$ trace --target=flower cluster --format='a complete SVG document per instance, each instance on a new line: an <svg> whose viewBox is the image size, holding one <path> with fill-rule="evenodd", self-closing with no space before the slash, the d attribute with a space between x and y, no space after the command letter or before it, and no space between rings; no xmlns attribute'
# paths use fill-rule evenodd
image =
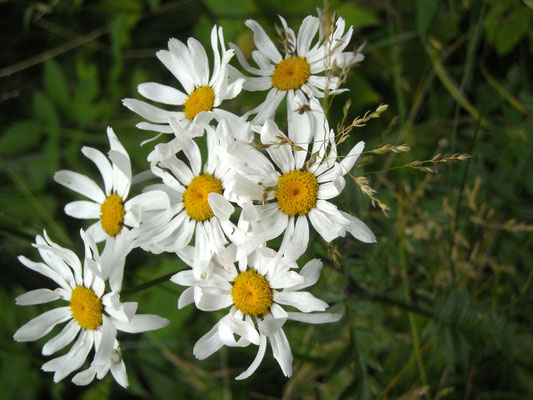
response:
<svg viewBox="0 0 533 400"><path fill-rule="evenodd" d="M281 52L257 21L245 21L253 33L256 48L251 55L256 65L251 67L241 50L231 43L227 50L221 27L214 26L211 32L211 54L193 37L185 43L170 38L167 50L157 51L157 57L179 82L179 88L152 82L142 83L137 90L147 101L125 98L122 103L145 120L136 127L156 133L147 143L167 133L170 140L156 144L148 156L149 170L133 179L129 156L110 127L107 132L110 145L108 157L95 148L84 147L81 152L95 164L103 179L103 188L91 178L72 171L60 170L53 176L58 183L88 198L66 204L65 213L76 218L97 220L81 234L85 247L84 267L74 253L55 244L46 235L35 238L43 263L37 263L20 256L22 264L56 281L58 289L38 289L17 297L17 304L26 305L65 299L70 305L48 311L27 323L14 334L15 341L29 341L41 338L58 323L69 321L61 332L43 346L43 355L53 354L77 338L69 352L42 365L44 371L53 371L56 382L80 368L94 347L94 355L89 368L72 377L75 384L86 384L110 371L120 385L128 385L116 331L135 333L161 328L169 322L157 316L136 314L137 303L119 301L126 256L136 247L155 254L174 253L191 268L175 274L170 281L186 287L178 301L178 309L193 304L201 311L229 310L194 346L194 356L203 360L225 345L232 347L258 346L256 359L237 379L247 379L259 366L269 343L284 375L292 375L292 353L282 326L289 320L315 324L336 322L342 315L324 312L329 305L304 289L318 282L323 263L315 258L300 268L297 261L308 248L311 229L327 242L348 234L365 243L375 242L375 236L362 220L332 204L345 188L345 179L365 147L360 141L346 155L338 155L336 134L329 127L321 98L344 91L340 74L364 58L360 53L347 50L353 30L339 16L331 20L320 11L318 17L308 16L302 22L297 35L280 16ZM236 98L242 91L267 91L265 99L245 115L237 115L223 108L226 100ZM141 194L128 198L132 185L148 181ZM276 249L269 247L278 236L282 240ZM230 65L235 54L241 68ZM207 151L202 153L200 143L206 143ZM105 241L101 253L96 244ZM279 110L284 98L287 108ZM283 133L277 123L288 128Z"/></svg>

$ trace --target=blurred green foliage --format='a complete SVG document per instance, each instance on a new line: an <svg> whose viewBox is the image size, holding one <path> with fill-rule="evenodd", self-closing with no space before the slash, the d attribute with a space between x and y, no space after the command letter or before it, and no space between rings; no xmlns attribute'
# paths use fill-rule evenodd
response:
<svg viewBox="0 0 533 400"><path fill-rule="evenodd" d="M368 150L389 143L410 145L411 152L400 155L369 155L363 168L355 169L355 176L366 176L377 197L391 208L388 218L372 206L357 184L351 180L340 202L371 225L379 241L367 246L349 238L335 241L341 266L334 266L331 249L316 236L305 258L322 257L326 267L314 293L346 316L339 323L317 328L290 323L285 326L295 359L294 376L287 381L269 351L260 369L244 383L232 379L252 361L256 349L225 349L201 363L192 356L193 343L221 316L175 307L181 288L169 282L124 296L139 303L142 312L159 314L172 320L170 327L151 334L130 336L122 343L131 386L126 392L109 377L84 389L65 381L54 385L51 376L39 370L45 358L39 352L45 339L30 344L14 343L11 337L17 328L47 307L15 307L14 298L25 291L49 285L46 280L22 267L16 255L38 258L30 243L45 227L54 240L81 253L78 222L64 215L62 208L74 196L51 179L56 169L67 168L97 177L97 172L79 152L84 145L107 149L106 126L111 125L130 153L135 173L144 171L150 146L138 147L148 134L133 127L139 119L120 104L123 97L137 97L136 84L151 81L175 85L175 80L153 55L173 36L183 40L194 34L207 48L212 24L223 25L226 40L248 49L253 43L244 22L248 17L260 21L273 36L278 13L294 27L323 2L312 0L290 2L278 0L188 1L129 0L53 1L47 2L0 2L0 36L3 42L0 69L1 134L0 139L0 202L1 260L0 397L5 398L58 398L265 399L276 398L527 399L533 397L533 250L533 176L531 172L533 92L532 88L533 4L530 0L459 1L414 0L404 1L329 1L329 8L355 26L353 48L365 43L365 58L345 84L351 90L335 99L329 113L333 127L341 119L344 102L352 100L351 119L384 102L391 107L381 118L353 131L348 142L366 140ZM175 256L150 256L139 251L127 259L126 290L186 267ZM469 161L439 167L438 175L400 166L419 160L429 160L437 154L470 153ZM246 110L263 97L263 93L244 94L227 106L232 110Z"/></svg>

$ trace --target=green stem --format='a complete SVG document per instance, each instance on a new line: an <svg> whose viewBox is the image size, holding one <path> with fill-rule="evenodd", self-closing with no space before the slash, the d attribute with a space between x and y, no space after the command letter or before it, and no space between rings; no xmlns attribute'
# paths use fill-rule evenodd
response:
<svg viewBox="0 0 533 400"><path fill-rule="evenodd" d="M411 301L409 283L407 268L407 258L405 250L404 241L403 210L403 201L398 201L398 244L399 256L401 267L401 272L402 284L404 291L405 299L408 305ZM427 386L427 379L424 365L421 354L419 337L413 312L408 312L408 316L411 332L415 354L420 376L423 386ZM427 392L425 397L429 400L429 395Z"/></svg>
<svg viewBox="0 0 533 400"><path fill-rule="evenodd" d="M471 157L466 160L466 164L464 168L463 175L461 179L459 196L457 201L454 221L450 231L451 236L450 241L451 244L450 249L450 269L452 277L452 281L455 285L456 279L455 263L452 258L453 251L455 244L455 232L458 228L459 225L461 205L464 194L465 187L468 174L469 167L478 137L480 127L481 123L481 116L477 122L474 134L469 151Z"/></svg>
<svg viewBox="0 0 533 400"><path fill-rule="evenodd" d="M394 87L396 98L396 102L398 105L399 123L399 127L403 129L405 118L406 113L405 100L403 92L401 85L401 73L402 75L399 50L396 45L391 46L392 70L393 75ZM395 37L393 20L392 19L393 17L392 12L387 12L387 25L389 37ZM389 0L387 3L389 9L392 7Z"/></svg>
<svg viewBox="0 0 533 400"><path fill-rule="evenodd" d="M6 172L9 177L28 202L48 225L53 233L65 244L72 245L73 243L71 239L45 208L40 201L36 198L28 187L12 168L6 167ZM0 156L0 161L3 162L3 158Z"/></svg>
<svg viewBox="0 0 533 400"><path fill-rule="evenodd" d="M484 14L485 4L483 4L476 23L474 25L475 29L467 48L467 56L463 75L461 81L459 90L463 94L472 75L474 55L482 37L481 33L483 32L482 27L483 25L481 21ZM460 104L458 101L455 108L452 132L450 143L452 154L455 150L455 146L459 122L460 110Z"/></svg>
<svg viewBox="0 0 533 400"><path fill-rule="evenodd" d="M177 271L154 279L129 289L124 290L120 293L124 296L130 295L134 293L139 292L141 291L168 281L169 279L179 271Z"/></svg>

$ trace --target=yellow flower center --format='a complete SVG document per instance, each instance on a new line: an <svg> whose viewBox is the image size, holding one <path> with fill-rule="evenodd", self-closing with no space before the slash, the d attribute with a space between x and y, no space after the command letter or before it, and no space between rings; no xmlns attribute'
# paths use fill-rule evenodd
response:
<svg viewBox="0 0 533 400"><path fill-rule="evenodd" d="M70 301L70 306L73 317L79 325L81 327L89 330L93 330L99 327L102 323L102 303L101 299L97 297L94 291L88 288L81 286L76 286L76 288L72 291Z"/></svg>
<svg viewBox="0 0 533 400"><path fill-rule="evenodd" d="M222 194L223 188L220 180L209 174L203 174L192 179L189 185L183 194L184 207L190 217L198 221L203 221L211 218L214 214L208 202L208 195L213 192L215 193Z"/></svg>
<svg viewBox="0 0 533 400"><path fill-rule="evenodd" d="M306 215L310 210L316 206L316 202L318 191L318 183L315 176L311 172L306 171L295 170L284 174L278 180L278 187L275 193L279 209L286 214L290 216L302 215Z"/></svg>
<svg viewBox="0 0 533 400"><path fill-rule="evenodd" d="M186 118L192 121L197 114L203 111L210 111L213 107L214 102L215 98L215 94L213 90L210 86L203 86L194 90L188 97L185 103L184 107L184 111Z"/></svg>
<svg viewBox="0 0 533 400"><path fill-rule="evenodd" d="M307 61L303 57L292 56L276 64L271 80L272 86L284 91L292 89L297 89L307 82L310 76L310 67Z"/></svg>
<svg viewBox="0 0 533 400"><path fill-rule="evenodd" d="M103 229L108 235L112 236L116 236L121 231L123 222L124 221L125 211L124 206L122 200L119 195L114 194L110 194L102 204L100 210L100 214L101 224Z"/></svg>
<svg viewBox="0 0 533 400"><path fill-rule="evenodd" d="M257 317L257 316L267 314L273 302L273 295L268 281L262 275L251 269L241 273L235 278L231 293L234 304L243 314Z"/></svg>

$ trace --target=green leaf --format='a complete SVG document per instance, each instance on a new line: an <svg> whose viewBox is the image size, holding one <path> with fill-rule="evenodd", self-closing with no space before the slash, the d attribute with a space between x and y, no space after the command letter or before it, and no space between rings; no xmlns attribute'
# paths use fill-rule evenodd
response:
<svg viewBox="0 0 533 400"><path fill-rule="evenodd" d="M83 128L96 120L104 111L102 106L103 102L93 103L94 100L100 92L100 88L98 78L98 70L95 64L87 63L81 58L77 63L77 73L80 80L74 91L72 102L72 114L70 117L79 127Z"/></svg>
<svg viewBox="0 0 533 400"><path fill-rule="evenodd" d="M358 72L354 72L349 78L348 83L350 90L351 97L352 103L352 109L356 112L362 112L366 106L367 106L379 103L381 97L378 92L373 89L366 79L363 78ZM341 104L343 103L339 100L336 100Z"/></svg>
<svg viewBox="0 0 533 400"><path fill-rule="evenodd" d="M429 27L431 24L434 18L438 8L438 4L439 4L437 0L417 0L417 28L418 32L421 36L425 36Z"/></svg>
<svg viewBox="0 0 533 400"><path fill-rule="evenodd" d="M495 47L499 55L508 54L528 32L530 27L533 22L533 13L524 5L517 1L502 1L496 3L488 13L485 19L484 24L489 42Z"/></svg>
<svg viewBox="0 0 533 400"><path fill-rule="evenodd" d="M14 124L7 128L0 139L0 153L3 156L11 156L20 153L29 149L38 143L42 133L40 125L34 121L22 121Z"/></svg>
<svg viewBox="0 0 533 400"><path fill-rule="evenodd" d="M160 0L147 0L148 5L149 5L151 10L153 11L157 11L159 9L160 5Z"/></svg>
<svg viewBox="0 0 533 400"><path fill-rule="evenodd" d="M51 59L44 64L44 83L48 94L60 107L64 109L68 108L69 96L68 88L64 76L62 69L56 61Z"/></svg>
<svg viewBox="0 0 533 400"><path fill-rule="evenodd" d="M53 103L50 98L41 92L37 91L34 95L33 104L33 113L36 119L52 127L59 127L59 118L56 110Z"/></svg>
<svg viewBox="0 0 533 400"><path fill-rule="evenodd" d="M112 21L111 26L111 33L110 31L112 47L113 55L116 59L120 58L122 49L126 43L128 39L128 31L127 26L125 22L125 15L119 15Z"/></svg>
<svg viewBox="0 0 533 400"><path fill-rule="evenodd" d="M235 14L240 15L248 13L256 13L258 10L253 0L227 0L222 2L218 0L203 0L204 5L215 15L222 15Z"/></svg>
<svg viewBox="0 0 533 400"><path fill-rule="evenodd" d="M358 29L371 26L377 26L379 23L379 19L378 19L374 10L361 7L351 4L346 4L335 9L337 14L345 19L347 26L353 25L354 29Z"/></svg>

